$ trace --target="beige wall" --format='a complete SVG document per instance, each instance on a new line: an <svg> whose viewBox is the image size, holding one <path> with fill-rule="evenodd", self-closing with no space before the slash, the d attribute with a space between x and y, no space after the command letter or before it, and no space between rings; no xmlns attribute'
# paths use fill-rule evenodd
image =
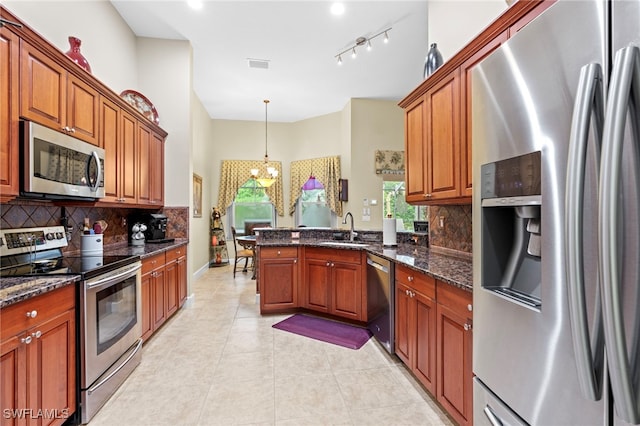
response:
<svg viewBox="0 0 640 426"><path fill-rule="evenodd" d="M105 1L2 1L3 5L64 53L69 50L68 36L74 36L82 40L81 51L90 64L94 76L111 88L114 92L119 93L126 89L136 89L138 80L136 37L110 3Z"/></svg>
<svg viewBox="0 0 640 426"><path fill-rule="evenodd" d="M375 174L374 161L374 154L376 150L404 150L404 111L394 102L359 99L352 99L351 104L351 177L349 183L349 202L344 206L351 211L354 216L356 227L363 229L381 230L382 226L382 177ZM376 206L369 205L371 220L367 222L362 221L362 216L365 198L370 203L373 198L378 201Z"/></svg>
<svg viewBox="0 0 640 426"><path fill-rule="evenodd" d="M211 165L211 159L215 157L215 147L213 143L213 123L204 107L196 95L192 92L191 101L191 123L193 146L191 158L191 162L193 173L197 174L203 178L202 199L203 214L201 218L190 218L190 224L189 235L191 250L188 257L192 263L192 270L196 273L198 269L209 263L209 229L211 208L215 205L215 201L211 199L213 182L217 169Z"/></svg>
<svg viewBox="0 0 640 426"><path fill-rule="evenodd" d="M443 0L430 0L428 4L428 36L429 44L436 42L445 62L450 58L485 28L507 8L505 0L463 0L459 1Z"/></svg>
<svg viewBox="0 0 640 426"><path fill-rule="evenodd" d="M290 163L297 160L337 155L341 157L342 177L349 180L349 201L343 205L345 214L350 209L354 216L356 228L381 230L382 221L380 204L377 209L372 208L372 221L361 222L363 198L382 198L382 180L374 172L374 150L379 149L404 149L403 112L394 101L383 101L352 99L342 111L292 123L268 123L268 150L270 159L283 162L283 185L286 207L290 202ZM264 152L264 122L221 120L213 120L213 142L215 146L212 164L218 175L213 177L212 200L217 202L220 165L221 160L232 160L261 159ZM278 217L278 226L290 227L295 225L293 218L287 214L283 217Z"/></svg>

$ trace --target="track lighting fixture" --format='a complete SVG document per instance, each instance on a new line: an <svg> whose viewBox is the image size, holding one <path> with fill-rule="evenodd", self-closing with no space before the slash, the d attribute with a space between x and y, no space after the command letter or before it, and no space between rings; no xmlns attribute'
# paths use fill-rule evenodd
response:
<svg viewBox="0 0 640 426"><path fill-rule="evenodd" d="M342 55L348 53L346 52L351 52L351 56L355 59L357 57L357 53L356 48L366 45L366 50L371 52L372 48L371 40L372 40L379 36L384 35L384 43L388 43L389 38L388 33L392 28L390 27L370 37L365 37L361 36L356 39L354 45L347 48L335 55L336 60L338 65L342 65Z"/></svg>

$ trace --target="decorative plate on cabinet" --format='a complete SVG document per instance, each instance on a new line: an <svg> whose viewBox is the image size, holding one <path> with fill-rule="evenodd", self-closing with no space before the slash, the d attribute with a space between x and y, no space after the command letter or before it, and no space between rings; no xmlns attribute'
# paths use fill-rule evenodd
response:
<svg viewBox="0 0 640 426"><path fill-rule="evenodd" d="M135 108L142 114L151 121L159 126L159 117L156 109L152 103L143 95L136 91L132 90L124 90L120 95L125 101Z"/></svg>

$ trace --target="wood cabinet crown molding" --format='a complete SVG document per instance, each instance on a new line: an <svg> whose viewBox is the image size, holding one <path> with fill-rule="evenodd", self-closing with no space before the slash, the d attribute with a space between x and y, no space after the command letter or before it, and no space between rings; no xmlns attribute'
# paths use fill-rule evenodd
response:
<svg viewBox="0 0 640 426"><path fill-rule="evenodd" d="M514 25L537 7L546 3L547 8L551 4L556 0L519 0L507 9L472 40L448 60L397 104L404 109L422 96L432 87L459 67L473 55L501 33L507 30Z"/></svg>
<svg viewBox="0 0 640 426"><path fill-rule="evenodd" d="M0 5L0 15L5 19L21 24L22 28L5 26L5 27L25 41L47 55L52 60L62 67L71 75L94 88L101 94L117 104L121 109L125 110L136 117L139 121L144 123L165 139L168 134L166 131L146 117L136 109L124 100L110 88L95 76L87 72L82 68L73 62L67 55L22 21L3 6Z"/></svg>

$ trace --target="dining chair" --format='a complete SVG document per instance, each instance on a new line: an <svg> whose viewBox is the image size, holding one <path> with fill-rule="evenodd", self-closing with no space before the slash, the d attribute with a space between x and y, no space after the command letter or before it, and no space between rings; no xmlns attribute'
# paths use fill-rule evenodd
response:
<svg viewBox="0 0 640 426"><path fill-rule="evenodd" d="M242 271L247 273L248 267L248 263L250 259L253 259L254 255L253 250L249 249L241 248L243 249L238 250L238 245L236 241L236 229L232 226L231 228L235 254L234 268L233 273L234 279L236 275L237 264L243 260L245 261L245 263ZM252 264L252 268L256 266Z"/></svg>

